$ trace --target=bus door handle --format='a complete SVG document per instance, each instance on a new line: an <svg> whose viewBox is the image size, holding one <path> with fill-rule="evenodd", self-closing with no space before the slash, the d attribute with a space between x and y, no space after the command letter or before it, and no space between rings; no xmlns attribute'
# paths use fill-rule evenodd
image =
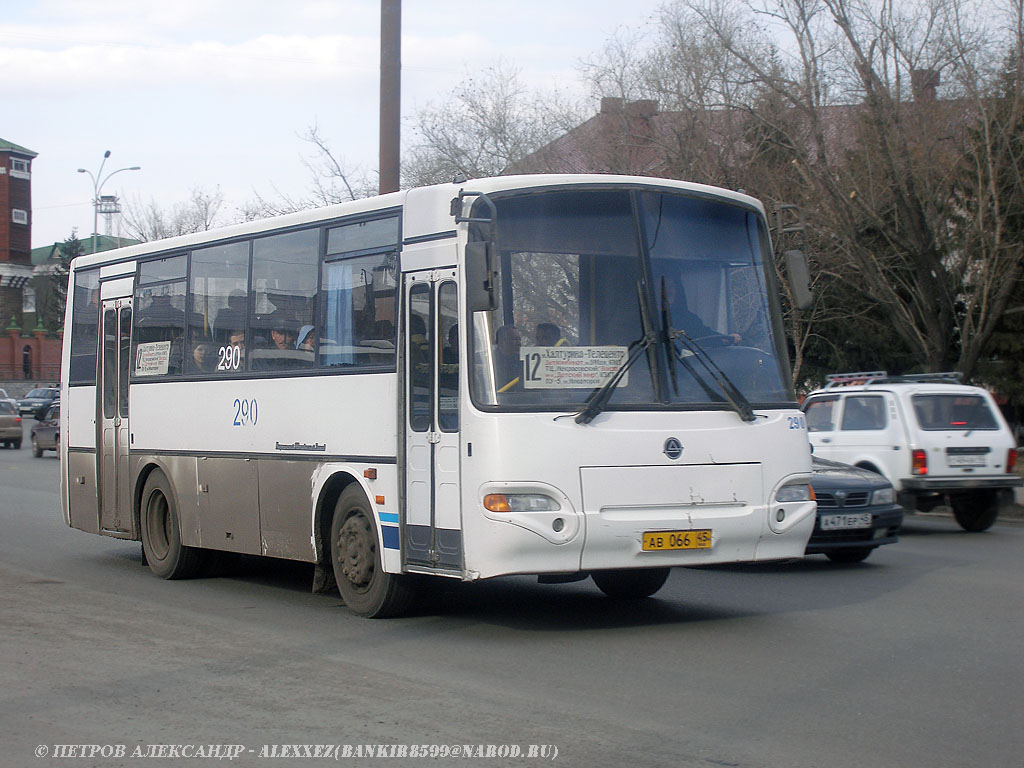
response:
<svg viewBox="0 0 1024 768"><path fill-rule="evenodd" d="M825 443L829 443L833 440L830 438L821 438L821 442Z"/></svg>
<svg viewBox="0 0 1024 768"><path fill-rule="evenodd" d="M441 437L440 433L431 431L427 433L427 439L428 443L432 444L436 444L440 442Z"/></svg>

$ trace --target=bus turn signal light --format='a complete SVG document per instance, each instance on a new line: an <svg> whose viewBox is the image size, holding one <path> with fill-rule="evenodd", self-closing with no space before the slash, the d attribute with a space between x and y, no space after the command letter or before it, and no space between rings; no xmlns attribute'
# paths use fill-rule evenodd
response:
<svg viewBox="0 0 1024 768"><path fill-rule="evenodd" d="M1016 448L1010 448L1008 451L1006 463L1006 470L1009 474L1014 472L1018 457L1018 452Z"/></svg>
<svg viewBox="0 0 1024 768"><path fill-rule="evenodd" d="M511 507L509 503L508 498L505 494L487 494L483 500L483 505L488 511L495 512L507 513L511 511Z"/></svg>
<svg viewBox="0 0 1024 768"><path fill-rule="evenodd" d="M551 512L560 510L561 506L558 501L546 495L539 493L511 493L507 494L488 494L484 496L483 505L489 512L511 513L509 512L522 513Z"/></svg>

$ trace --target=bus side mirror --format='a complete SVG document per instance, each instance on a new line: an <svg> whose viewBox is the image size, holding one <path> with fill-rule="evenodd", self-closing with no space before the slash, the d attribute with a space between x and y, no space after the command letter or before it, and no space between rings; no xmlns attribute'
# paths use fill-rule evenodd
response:
<svg viewBox="0 0 1024 768"><path fill-rule="evenodd" d="M497 305L495 293L497 278L493 262L493 251L490 243L485 241L475 241L467 244L465 251L466 297L468 312L494 310Z"/></svg>
<svg viewBox="0 0 1024 768"><path fill-rule="evenodd" d="M810 286L810 278L808 262L805 253L800 250L790 250L783 253L789 283L796 308L803 310L808 309L813 303L813 296Z"/></svg>

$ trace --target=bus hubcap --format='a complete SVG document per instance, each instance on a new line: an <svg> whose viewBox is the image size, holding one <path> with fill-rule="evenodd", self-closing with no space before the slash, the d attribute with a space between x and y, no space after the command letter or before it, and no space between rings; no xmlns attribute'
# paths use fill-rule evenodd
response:
<svg viewBox="0 0 1024 768"><path fill-rule="evenodd" d="M374 563L374 550L371 532L366 520L359 514L346 520L339 532L338 552L343 574L348 581L355 586L360 587L368 585L373 575Z"/></svg>

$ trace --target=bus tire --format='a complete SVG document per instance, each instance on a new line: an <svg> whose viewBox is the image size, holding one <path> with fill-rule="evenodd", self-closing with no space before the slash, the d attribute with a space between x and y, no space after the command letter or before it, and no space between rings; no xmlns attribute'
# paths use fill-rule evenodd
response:
<svg viewBox="0 0 1024 768"><path fill-rule="evenodd" d="M833 562L843 564L851 564L863 562L873 551L873 547L855 547L835 550L826 553L826 557Z"/></svg>
<svg viewBox="0 0 1024 768"><path fill-rule="evenodd" d="M140 520L143 551L150 570L157 576L164 579L180 579L193 577L198 572L201 564L201 550L181 544L180 520L176 510L171 484L163 472L158 469L152 472L146 482L142 496Z"/></svg>
<svg viewBox="0 0 1024 768"><path fill-rule="evenodd" d="M413 584L409 578L398 574L386 573L383 569L374 517L369 503L358 485L352 484L341 493L336 505L331 528L331 559L338 590L347 607L355 614L370 618L381 618L401 614L411 606L414 596Z"/></svg>
<svg viewBox="0 0 1024 768"><path fill-rule="evenodd" d="M607 596L616 599L640 599L648 597L656 593L665 584L670 572L670 568L661 568L593 571L591 575L597 587Z"/></svg>

